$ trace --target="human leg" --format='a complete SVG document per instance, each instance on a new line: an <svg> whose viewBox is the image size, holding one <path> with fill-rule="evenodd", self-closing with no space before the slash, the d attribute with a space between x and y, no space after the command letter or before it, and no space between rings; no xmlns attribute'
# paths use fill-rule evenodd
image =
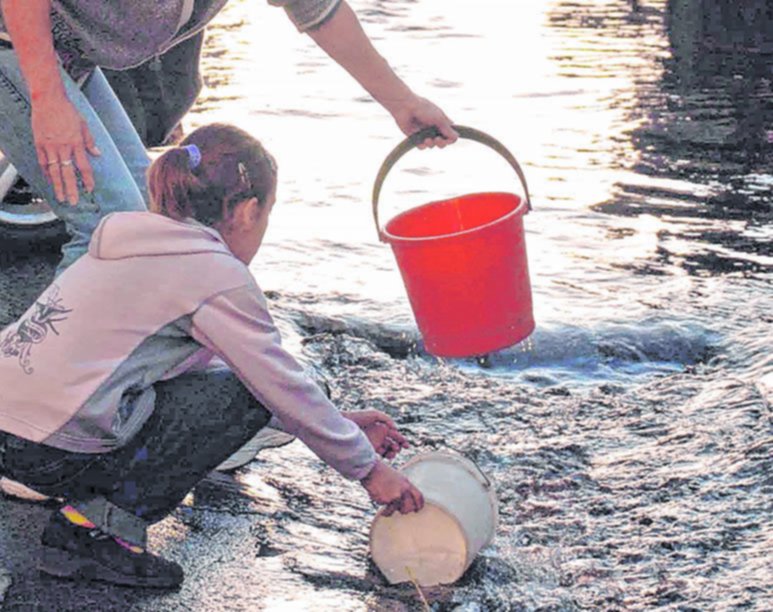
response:
<svg viewBox="0 0 773 612"><path fill-rule="evenodd" d="M183 577L174 564L144 552L135 554L105 536L112 536L125 543L144 547L144 525L160 520L174 509L195 484L254 435L268 422L270 415L229 369L187 373L155 385L157 394L154 412L138 434L123 448L101 455L70 453L7 436L2 466L9 476L48 494L64 497L67 504L90 521L87 529L68 524L57 511L44 531L41 570L60 577L83 577L121 584L164 587L177 586Z"/></svg>
<svg viewBox="0 0 773 612"><path fill-rule="evenodd" d="M72 453L7 435L4 468L8 476L48 495L61 497L76 508L88 509L90 500L100 497L148 523L157 522L169 514L199 481L254 436L269 420L270 414L252 395L231 370L222 368L188 373L154 385L157 394L153 413L137 435L124 446L112 452L101 454Z"/></svg>
<svg viewBox="0 0 773 612"><path fill-rule="evenodd" d="M141 194L144 202L149 205L149 199L146 175L150 162L147 150L122 104L114 92L101 70L97 68L82 88L83 93L99 117L112 139Z"/></svg>
<svg viewBox="0 0 773 612"><path fill-rule="evenodd" d="M135 145L131 145L127 131L134 131L128 119L122 122L117 111L109 112L113 104L121 105L116 99L112 100L102 85L107 86L100 72L95 73L85 87L108 122L106 127L87 96L69 76L61 73L67 95L86 121L101 155L90 158L96 185L93 193L87 194L80 183L79 202L74 207L65 202L58 202L38 163L31 127L29 93L13 49L0 48L0 148L35 191L43 196L57 215L64 220L71 239L62 249L63 255L57 273L61 272L85 252L92 233L100 219L108 213L121 210L146 210L145 201L136 179L141 167ZM125 154L132 158L133 171L127 166L122 153L107 126L114 132Z"/></svg>
<svg viewBox="0 0 773 612"><path fill-rule="evenodd" d="M87 496L89 489L105 491L109 482L112 489L105 495L109 501L150 523L159 521L172 511L196 484L248 441L269 422L270 414L253 396L229 368L184 373L173 379L154 384L157 395L153 413L142 429L125 447L99 457L98 465L81 479Z"/></svg>

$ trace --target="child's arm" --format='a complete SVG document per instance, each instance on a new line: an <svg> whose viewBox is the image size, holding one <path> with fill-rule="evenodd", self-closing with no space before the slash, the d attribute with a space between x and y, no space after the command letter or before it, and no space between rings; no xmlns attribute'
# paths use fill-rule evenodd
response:
<svg viewBox="0 0 773 612"><path fill-rule="evenodd" d="M300 439L325 462L349 479L361 480L371 472L378 458L368 439L356 424L342 415L290 354L282 348L279 334L268 312L265 300L256 285L248 285L215 296L202 305L193 316L191 334L196 340L222 357L262 404L280 420L284 430Z"/></svg>
<svg viewBox="0 0 773 612"><path fill-rule="evenodd" d="M379 459L371 443L355 421L359 419L361 423L392 422L390 418L374 410L369 416L354 412L354 420L347 418L336 409L321 390L304 372L301 366L282 348L279 334L267 309L265 299L256 284L251 284L216 295L202 305L193 316L192 335L196 340L222 357L262 404L280 420L284 430L298 437L325 462L347 478L359 480L375 503L386 504L385 515L397 511L405 513L420 510L425 503L421 492L402 474Z"/></svg>

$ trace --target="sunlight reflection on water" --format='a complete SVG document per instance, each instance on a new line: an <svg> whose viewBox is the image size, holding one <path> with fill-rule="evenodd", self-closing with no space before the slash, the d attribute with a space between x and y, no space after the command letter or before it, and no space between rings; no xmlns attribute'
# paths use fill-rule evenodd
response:
<svg viewBox="0 0 773 612"><path fill-rule="evenodd" d="M764 498L771 451L769 420L773 365L770 349L771 177L764 155L749 150L738 89L723 72L706 72L703 89L690 90L671 61L663 0L646 1L638 14L619 1L479 2L354 0L353 5L379 48L414 89L439 103L456 122L489 132L509 148L525 168L535 208L525 219L537 330L529 341L483 360L438 360L424 354L391 251L379 242L370 209L371 184L384 157L402 139L390 117L275 10L249 2L232 2L210 31L203 68L208 86L187 127L217 120L234 122L254 132L279 159L280 188L266 243L251 269L270 299L289 348L330 383L334 399L343 409L374 407L389 411L421 451L451 444L476 457L497 485L502 511L501 533L458 585L429 592L437 610L630 609L676 606L766 609L765 562L772 535ZM267 609L410 610L418 604L412 588L386 587L367 561L366 529L371 510L360 491L341 505L341 482L293 444L291 467L277 469L269 456L238 477L245 488L235 501L264 513L279 554L260 560L272 581L264 592ZM382 218L424 202L476 191L518 191L516 177L497 155L471 142L440 151L410 153L390 172L382 197ZM773 128L771 112L756 108L764 134ZM292 505L289 517L274 509L277 496Z"/></svg>

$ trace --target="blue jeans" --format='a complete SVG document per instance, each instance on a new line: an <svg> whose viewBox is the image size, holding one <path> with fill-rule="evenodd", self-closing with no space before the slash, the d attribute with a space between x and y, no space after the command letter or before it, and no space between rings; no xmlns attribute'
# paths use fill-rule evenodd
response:
<svg viewBox="0 0 773 612"><path fill-rule="evenodd" d="M102 216L115 211L146 210L147 192L145 175L150 162L146 150L122 106L99 69L92 74L81 88L62 70L62 77L67 95L86 122L101 155L90 158L96 185L92 194L85 193L81 185L79 201L76 206L57 201L52 187L46 179L38 163L30 122L30 96L18 64L15 52L10 48L0 48L0 148L36 193L43 195L56 215L64 220L71 239L62 249L63 256L57 271L57 275L86 252L92 234Z"/></svg>

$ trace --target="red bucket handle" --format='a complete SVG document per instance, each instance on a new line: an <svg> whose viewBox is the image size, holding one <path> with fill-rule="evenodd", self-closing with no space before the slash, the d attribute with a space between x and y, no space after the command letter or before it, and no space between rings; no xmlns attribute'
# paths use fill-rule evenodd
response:
<svg viewBox="0 0 773 612"><path fill-rule="evenodd" d="M383 183L388 173L398 160L406 153L428 138L434 138L442 135L435 127L427 127L413 134L401 142L386 158L378 172L374 186L372 198L373 214L379 237L382 242L387 242L385 234L379 222L378 213L378 202ZM491 136L479 130L465 126L453 125L454 130L458 133L461 138L472 140L488 146L502 156L514 169L523 187L526 205L529 211L532 207L525 176L519 164L515 158L505 146Z"/></svg>

